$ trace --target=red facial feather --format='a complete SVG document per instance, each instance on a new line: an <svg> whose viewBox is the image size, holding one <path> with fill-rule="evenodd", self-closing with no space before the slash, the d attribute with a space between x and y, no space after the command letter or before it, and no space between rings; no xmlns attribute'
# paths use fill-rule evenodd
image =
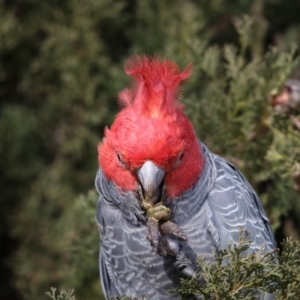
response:
<svg viewBox="0 0 300 300"><path fill-rule="evenodd" d="M191 123L182 111L182 107L176 99L176 93L180 82L188 77L191 73L191 65L188 65L182 73L174 62L145 56L135 56L129 60L125 68L126 73L132 75L137 83L133 89L126 89L119 94L122 104L126 106L117 116L110 130L106 129L104 141L99 145L99 162L107 179L115 181L117 185L126 190L133 190L138 188L136 172L146 160L150 160L166 171L164 180L167 192L170 197L176 196L188 189L197 181L203 165L203 158ZM177 160L183 152L183 157L181 161Z"/></svg>

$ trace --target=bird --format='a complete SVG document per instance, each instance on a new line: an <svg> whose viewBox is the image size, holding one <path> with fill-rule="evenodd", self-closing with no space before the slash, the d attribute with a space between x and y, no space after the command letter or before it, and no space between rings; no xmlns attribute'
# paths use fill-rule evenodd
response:
<svg viewBox="0 0 300 300"><path fill-rule="evenodd" d="M130 57L125 65L125 73L133 78L133 84L119 93L119 99L122 109L116 116L110 128L105 127L103 140L98 144L98 153L99 169L97 173L95 183L99 196L96 218L100 235L99 267L102 288L107 299L124 295L139 299L180 299L180 294L168 292L177 288L182 277L191 278L200 272L197 262L199 255L208 261L213 261L215 253L226 247L230 242L238 243L241 229L248 230L251 242L250 251L258 251L263 245L266 251L271 251L276 248L276 242L268 219L257 194L242 174L235 166L211 151L197 138L193 125L184 112L184 106L179 101L180 84L192 74L192 65L188 64L182 71L173 60L143 54ZM262 299L273 299L267 293Z"/></svg>
<svg viewBox="0 0 300 300"><path fill-rule="evenodd" d="M300 80L295 78L288 78L284 83L279 92L272 95L271 96L271 103L274 108L279 112L283 113L284 112L298 111L299 110L300 102Z"/></svg>

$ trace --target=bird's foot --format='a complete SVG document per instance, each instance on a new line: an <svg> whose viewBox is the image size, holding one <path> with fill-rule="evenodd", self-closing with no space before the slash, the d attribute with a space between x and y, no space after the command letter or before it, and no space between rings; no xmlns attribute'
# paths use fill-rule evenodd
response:
<svg viewBox="0 0 300 300"><path fill-rule="evenodd" d="M149 231L147 237L151 243L152 246L157 253L163 256L167 255L176 256L178 251L178 246L176 241L186 242L188 239L182 229L175 223L170 221L162 222L162 223L153 218L149 218L147 222L147 226ZM172 236L172 239L168 238Z"/></svg>

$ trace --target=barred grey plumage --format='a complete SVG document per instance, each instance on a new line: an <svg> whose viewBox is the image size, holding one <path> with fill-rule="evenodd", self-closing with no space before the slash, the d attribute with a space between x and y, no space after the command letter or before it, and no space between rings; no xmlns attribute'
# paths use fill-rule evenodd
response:
<svg viewBox="0 0 300 300"><path fill-rule="evenodd" d="M172 199L167 198L164 204L170 208L172 213L172 221L178 224L188 237L188 242L182 242L170 237L168 241L177 252L176 258L171 256L160 256L153 249L147 237L146 216L140 205L136 192L120 190L113 182L106 179L100 168L96 178L96 186L99 193L98 211L96 217L101 237L100 258L100 269L102 286L107 298L125 295L139 298L146 294L147 299L180 299L179 294L171 294L167 291L175 288L179 283L180 275L193 276L198 270L196 264L196 257L200 255L211 261L213 257L212 250L224 248L231 242L238 242L240 227L250 232L249 238L252 242L251 250L256 251L265 243L265 252L274 249L276 245L270 225L260 201L251 186L240 172L231 164L219 156L210 152L203 144L199 143L205 158L205 165L196 184L179 196ZM261 299L272 299L272 295L260 295Z"/></svg>

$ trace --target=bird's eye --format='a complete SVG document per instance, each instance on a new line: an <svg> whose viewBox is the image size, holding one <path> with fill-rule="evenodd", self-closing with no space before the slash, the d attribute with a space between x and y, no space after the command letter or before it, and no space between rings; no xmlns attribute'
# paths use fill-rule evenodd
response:
<svg viewBox="0 0 300 300"><path fill-rule="evenodd" d="M119 162L125 167L126 167L126 166L125 162L124 162L122 157L120 153L118 151L117 153L117 157Z"/></svg>
<svg viewBox="0 0 300 300"><path fill-rule="evenodd" d="M183 159L184 153L182 150L178 159L178 161L181 161Z"/></svg>
<svg viewBox="0 0 300 300"><path fill-rule="evenodd" d="M184 153L185 152L181 151L178 158L177 159L174 165L175 168L182 160L184 155Z"/></svg>

